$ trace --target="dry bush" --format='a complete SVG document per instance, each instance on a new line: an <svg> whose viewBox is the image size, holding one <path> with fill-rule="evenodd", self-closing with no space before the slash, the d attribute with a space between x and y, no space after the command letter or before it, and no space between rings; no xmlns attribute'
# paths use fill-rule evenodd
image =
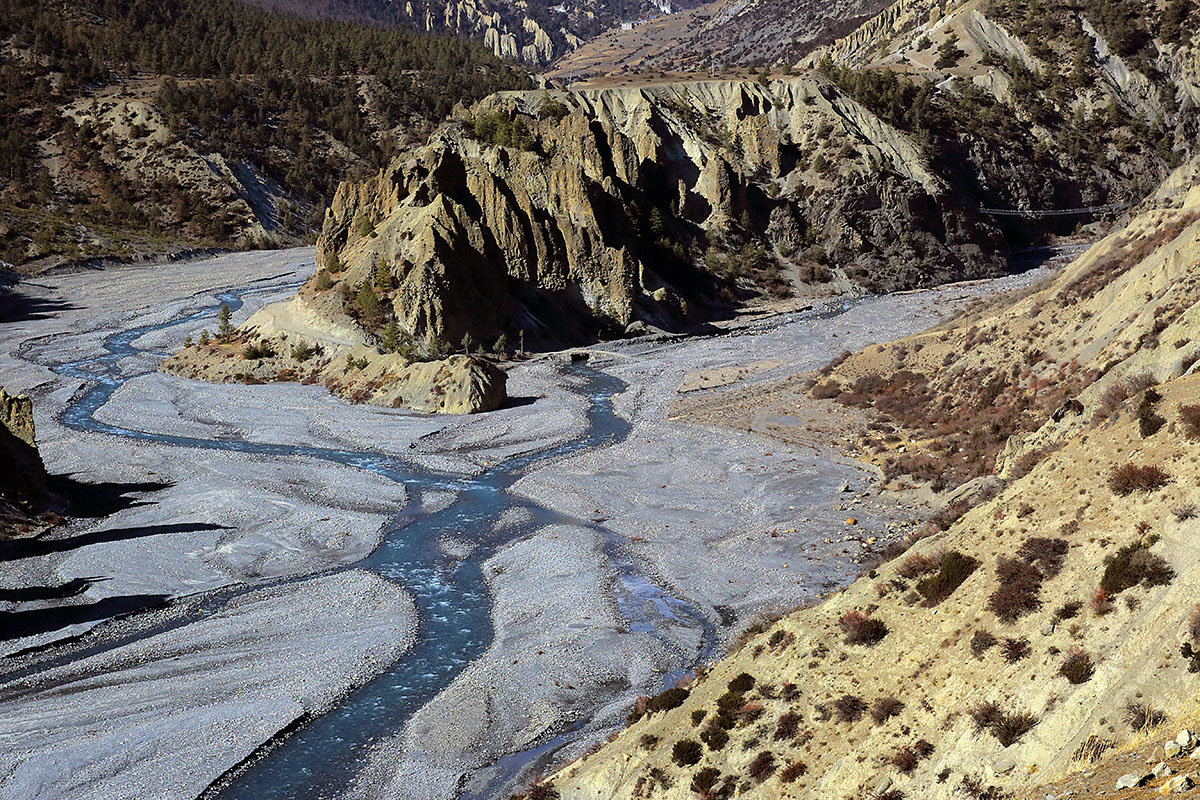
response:
<svg viewBox="0 0 1200 800"><path fill-rule="evenodd" d="M1138 585L1149 588L1170 583L1175 575L1174 571L1162 557L1151 552L1144 542L1135 542L1122 547L1115 553L1105 559L1105 570L1100 582L1100 588L1111 596Z"/></svg>
<svg viewBox="0 0 1200 800"><path fill-rule="evenodd" d="M885 637L889 630L885 623L858 611L848 611L839 618L839 626L845 635L845 643L850 644L875 645Z"/></svg>
<svg viewBox="0 0 1200 800"><path fill-rule="evenodd" d="M1172 514L1177 522L1182 522L1196 518L1198 513L1196 505L1192 503L1186 503L1171 509Z"/></svg>
<svg viewBox="0 0 1200 800"><path fill-rule="evenodd" d="M1005 659L1009 663L1016 663L1026 658L1031 654L1032 650L1028 639L1021 637L1012 637L1004 639L1001 645L1001 651Z"/></svg>
<svg viewBox="0 0 1200 800"><path fill-rule="evenodd" d="M988 607L1002 622L1011 623L1023 616L1037 610L1041 604L1039 596L1043 575L1031 564L1021 559L1000 557L996 569L999 585L989 598Z"/></svg>
<svg viewBox="0 0 1200 800"><path fill-rule="evenodd" d="M777 741L785 740L794 738L798 731L800 723L802 719L800 715L792 711L787 711L779 717L773 737Z"/></svg>
<svg viewBox="0 0 1200 800"><path fill-rule="evenodd" d="M1111 417L1121 406L1129 396L1129 386L1124 382L1118 381L1108 386L1101 394L1100 402L1096 413L1098 417L1105 419Z"/></svg>
<svg viewBox="0 0 1200 800"><path fill-rule="evenodd" d="M1018 555L1028 563L1036 567L1046 579L1053 578L1060 572L1070 546L1067 541L1060 538L1038 537L1031 537L1022 544L1018 551Z"/></svg>
<svg viewBox="0 0 1200 800"><path fill-rule="evenodd" d="M901 577L908 579L919 577L937 570L940 565L941 555L912 554L901 563L897 570L897 574Z"/></svg>
<svg viewBox="0 0 1200 800"><path fill-rule="evenodd" d="M744 693L749 691L755 686L755 678L748 673L743 672L731 680L727 684L727 689L731 692Z"/></svg>
<svg viewBox="0 0 1200 800"><path fill-rule="evenodd" d="M703 752L702 748L699 742L689 739L684 739L675 743L672 749L672 760L679 766L692 766L699 762L702 756Z"/></svg>
<svg viewBox="0 0 1200 800"><path fill-rule="evenodd" d="M1105 589L1097 587L1089 601L1089 608L1095 616L1102 616L1109 613L1113 610L1112 597Z"/></svg>
<svg viewBox="0 0 1200 800"><path fill-rule="evenodd" d="M972 653L976 658L980 658L986 652L997 644L998 640L992 633L982 630L976 630L972 637L970 648Z"/></svg>
<svg viewBox="0 0 1200 800"><path fill-rule="evenodd" d="M721 774L719 769L712 767L706 767L697 771L693 776L690 785L690 790L702 796L706 796L716 785L720 778Z"/></svg>
<svg viewBox="0 0 1200 800"><path fill-rule="evenodd" d="M914 751L908 747L901 747L894 752L889 762L903 774L908 774L914 771L919 764L920 760Z"/></svg>
<svg viewBox="0 0 1200 800"><path fill-rule="evenodd" d="M937 573L920 581L916 586L916 590L924 597L927 605L932 606L940 603L952 595L955 590L978 568L979 562L975 559L955 551L948 551L941 556Z"/></svg>
<svg viewBox="0 0 1200 800"><path fill-rule="evenodd" d="M1014 743L1038 723L1038 718L1034 715L1024 712L1005 712L996 702L984 702L968 711L978 731L987 730L1005 747Z"/></svg>
<svg viewBox="0 0 1200 800"><path fill-rule="evenodd" d="M1194 645L1200 646L1200 604L1193 611L1189 618L1189 622L1187 632L1189 637Z"/></svg>
<svg viewBox="0 0 1200 800"><path fill-rule="evenodd" d="M1113 493L1121 496L1125 496L1135 492L1152 492L1164 486L1170 482L1170 476L1162 469L1155 465L1136 465L1131 462L1111 469L1108 480L1108 484Z"/></svg>
<svg viewBox="0 0 1200 800"><path fill-rule="evenodd" d="M1191 439L1200 439L1200 405L1180 405L1178 409L1179 418L1184 430L1185 435Z"/></svg>
<svg viewBox="0 0 1200 800"><path fill-rule="evenodd" d="M1055 620L1063 621L1075 618L1080 614L1083 604L1081 601L1076 600L1069 601L1061 605L1054 613Z"/></svg>
<svg viewBox="0 0 1200 800"><path fill-rule="evenodd" d="M1080 647L1073 647L1058 671L1072 684L1078 685L1086 682L1094 675L1095 665L1090 655Z"/></svg>
<svg viewBox="0 0 1200 800"><path fill-rule="evenodd" d="M798 778L806 774L808 770L807 765L801 761L794 761L789 764L780 771L779 776L779 780L783 783L789 783L793 782Z"/></svg>
<svg viewBox="0 0 1200 800"><path fill-rule="evenodd" d="M835 381L828 381L824 383L815 385L811 391L812 397L819 400L827 400L837 398L841 392L841 386Z"/></svg>
<svg viewBox="0 0 1200 800"><path fill-rule="evenodd" d="M867 708L866 704L861 697L848 694L844 694L833 703L834 708L839 720L843 722L850 723L856 722L861 719Z"/></svg>
<svg viewBox="0 0 1200 800"><path fill-rule="evenodd" d="M749 764L746 769L748 777L758 782L762 782L775 772L776 766L774 753L765 750L758 753L755 757Z"/></svg>
<svg viewBox="0 0 1200 800"><path fill-rule="evenodd" d="M1127 704L1125 711L1125 720L1132 730L1136 732L1149 728L1153 728L1163 725L1167 719L1166 714L1153 708L1147 704L1139 702Z"/></svg>
<svg viewBox="0 0 1200 800"><path fill-rule="evenodd" d="M877 724L881 724L893 717L899 715L904 707L904 703L897 698L889 696L877 698L872 705L870 709L870 716Z"/></svg>

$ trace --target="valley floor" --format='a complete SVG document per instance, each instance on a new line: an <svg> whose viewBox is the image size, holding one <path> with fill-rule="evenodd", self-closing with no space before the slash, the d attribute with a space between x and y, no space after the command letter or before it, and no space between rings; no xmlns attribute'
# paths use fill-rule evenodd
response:
<svg viewBox="0 0 1200 800"><path fill-rule="evenodd" d="M208 326L220 291L246 290L233 322L288 294L314 270L311 248L47 277L22 285L23 311L0 328L0 385L34 397L42 455L64 494L76 497L77 519L42 540L1 543L0 609L10 624L0 644L0 798L194 797L282 730L334 708L374 726L356 742L309 725L302 752L269 754L217 797L492 797L598 739L622 721L630 700L717 653L754 614L803 604L852 579L864 554L928 511L879 496L872 471L837 455L837 435L792 436L789 445L732 428L673 418L673 403L693 409L713 390L744 390L821 366L841 352L923 330L975 297L1032 284L1042 273L744 318L701 336L606 343L591 348L590 373L555 353L511 366L507 408L474 417L440 417L345 404L317 385L206 385L153 371L159 359ZM388 709L378 677L417 657L432 660L429 695L406 711ZM464 635L467 657L437 664L429 626L456 614L482 614L484 630ZM85 432L62 416L86 392L89 370L119 385ZM197 318L137 337L130 357L88 364L117 333L191 314ZM286 761L316 750L342 763L334 775L318 765L299 778ZM412 549L420 567L402 570L379 555L389 547ZM615 378L610 411L595 417L597 385ZM595 447L596 418L621 422ZM745 425L803 427L785 414ZM493 480L504 469L515 471L509 484ZM424 550L405 537L429 537Z"/></svg>

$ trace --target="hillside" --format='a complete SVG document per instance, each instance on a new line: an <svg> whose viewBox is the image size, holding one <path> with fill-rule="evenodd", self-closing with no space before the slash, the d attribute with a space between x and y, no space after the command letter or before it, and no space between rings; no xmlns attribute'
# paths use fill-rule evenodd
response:
<svg viewBox="0 0 1200 800"><path fill-rule="evenodd" d="M4 80L3 113L10 120L0 158L0 258L26 272L97 257L125 258L204 247L287 242L310 235L337 183L348 173L377 170L406 139L419 136L461 100L471 101L497 89L526 86L526 76L477 45L455 39L269 14L231 1L125 2L121 0L72 0L51 6L5 1L0 8L0 73Z"/></svg>
<svg viewBox="0 0 1200 800"><path fill-rule="evenodd" d="M1023 296L993 302L937 330L851 355L820 376L816 395L867 409L874 448L895 482L954 482L988 471L990 443L1007 429L1016 429L991 487L943 515L910 545L818 606L797 611L755 631L737 651L694 680L648 701L613 742L554 775L553 786L562 798L724 797L751 791L755 797L995 797L1079 770L1111 748L1134 741L1139 729L1192 709L1197 667L1197 518L1192 489L1200 478L1200 377L1195 376L1200 256L1200 161L1192 160L1172 175L1122 226L1075 262ZM804 385L797 379L778 385L775 395L798 403Z"/></svg>

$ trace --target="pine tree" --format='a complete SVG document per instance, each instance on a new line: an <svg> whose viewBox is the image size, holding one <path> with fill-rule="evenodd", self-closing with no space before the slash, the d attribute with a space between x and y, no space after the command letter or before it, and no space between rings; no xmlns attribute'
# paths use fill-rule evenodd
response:
<svg viewBox="0 0 1200 800"><path fill-rule="evenodd" d="M367 318L371 318L377 315L379 311L379 302L378 297L372 286L368 283L364 283L359 290L356 298L356 302L363 316Z"/></svg>
<svg viewBox="0 0 1200 800"><path fill-rule="evenodd" d="M382 346L385 352L390 353L394 353L399 350L401 341L401 332L396 320L392 317L385 328L382 339Z"/></svg>
<svg viewBox="0 0 1200 800"><path fill-rule="evenodd" d="M493 351L498 355L504 355L507 351L507 340L506 335L502 333L496 340L493 346Z"/></svg>
<svg viewBox="0 0 1200 800"><path fill-rule="evenodd" d="M471 354L471 350L474 345L474 340L469 332L463 335L461 342L461 346L464 354L469 355Z"/></svg>
<svg viewBox="0 0 1200 800"><path fill-rule="evenodd" d="M226 304L222 304L219 309L217 314L218 326L218 335L223 338L230 336L233 332L233 328L231 322L231 314L230 310Z"/></svg>

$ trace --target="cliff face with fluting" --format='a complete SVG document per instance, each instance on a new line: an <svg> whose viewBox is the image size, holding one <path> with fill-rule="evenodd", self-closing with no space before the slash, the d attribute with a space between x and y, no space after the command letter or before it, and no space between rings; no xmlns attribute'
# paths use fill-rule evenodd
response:
<svg viewBox="0 0 1200 800"><path fill-rule="evenodd" d="M994 229L955 200L945 181L925 167L918 145L815 74L772 82L698 81L632 88L496 94L442 127L426 145L401 156L372 181L341 186L326 217L318 247L327 266L301 293L310 306L331 318L347 315L345 300L367 282L388 286L384 299L407 332L420 339L456 342L465 334L486 341L523 330L550 342L575 341L639 320L672 330L719 313L754 291L776 291L786 283L888 290L1001 272L1004 246Z"/></svg>
<svg viewBox="0 0 1200 800"><path fill-rule="evenodd" d="M47 497L47 475L36 444L31 400L25 396L12 396L0 389L0 464L4 465L0 473L0 539L34 523L33 517L45 504Z"/></svg>

